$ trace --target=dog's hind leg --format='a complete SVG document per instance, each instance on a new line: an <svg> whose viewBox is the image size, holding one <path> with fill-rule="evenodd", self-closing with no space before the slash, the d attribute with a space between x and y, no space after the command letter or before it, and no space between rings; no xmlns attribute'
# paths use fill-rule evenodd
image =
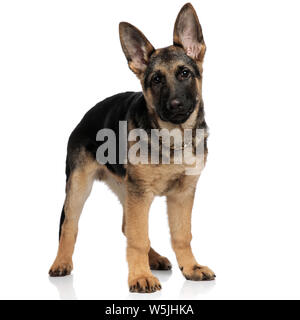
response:
<svg viewBox="0 0 300 320"><path fill-rule="evenodd" d="M148 255L149 261L149 265L151 270L169 270L172 268L172 264L171 263L167 258L162 256L158 253L151 247L150 248ZM123 210L123 214L122 231L125 236L125 227L126 223L125 218L125 213Z"/></svg>
<svg viewBox="0 0 300 320"><path fill-rule="evenodd" d="M148 252L149 259L149 263L151 270L171 270L172 266L171 262L165 257L162 256L158 253L151 247L149 253Z"/></svg>
<svg viewBox="0 0 300 320"><path fill-rule="evenodd" d="M78 229L78 223L84 204L90 193L95 176L95 165L86 164L81 165L72 171L69 175L66 188L66 196L60 223L60 235L59 246L57 256L49 272L50 276L64 276L70 274L73 268L72 257L75 245Z"/></svg>

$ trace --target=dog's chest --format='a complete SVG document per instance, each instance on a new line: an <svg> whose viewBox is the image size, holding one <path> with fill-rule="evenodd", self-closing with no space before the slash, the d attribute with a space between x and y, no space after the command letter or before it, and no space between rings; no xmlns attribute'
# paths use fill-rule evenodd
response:
<svg viewBox="0 0 300 320"><path fill-rule="evenodd" d="M145 188L149 191L156 195L161 196L167 195L173 192L181 191L185 189L187 185L187 177L185 173L185 168L181 165L173 165L167 164L169 165L155 165L145 166L142 170L143 183Z"/></svg>

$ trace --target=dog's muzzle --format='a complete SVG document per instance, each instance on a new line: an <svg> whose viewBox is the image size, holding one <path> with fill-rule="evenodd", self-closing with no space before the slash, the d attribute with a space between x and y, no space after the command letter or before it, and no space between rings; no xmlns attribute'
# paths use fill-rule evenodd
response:
<svg viewBox="0 0 300 320"><path fill-rule="evenodd" d="M167 108L166 113L164 117L169 122L176 124L184 123L189 117L194 110L194 106L185 106L181 101L177 99L172 99L167 105L166 110Z"/></svg>

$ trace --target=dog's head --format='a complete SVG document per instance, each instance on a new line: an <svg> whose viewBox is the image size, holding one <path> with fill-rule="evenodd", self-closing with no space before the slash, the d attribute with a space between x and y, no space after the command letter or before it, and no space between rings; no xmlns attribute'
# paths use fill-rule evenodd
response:
<svg viewBox="0 0 300 320"><path fill-rule="evenodd" d="M174 28L173 41L173 45L162 49L155 50L151 43L147 39L139 30L130 24L125 22L120 23L119 27L121 44L130 68L137 76L140 80L142 85L145 98L151 113L155 113L161 121L168 122L175 124L183 124L196 112L202 98L202 64L206 48L203 37L201 27L196 13L191 4L185 4L177 16Z"/></svg>

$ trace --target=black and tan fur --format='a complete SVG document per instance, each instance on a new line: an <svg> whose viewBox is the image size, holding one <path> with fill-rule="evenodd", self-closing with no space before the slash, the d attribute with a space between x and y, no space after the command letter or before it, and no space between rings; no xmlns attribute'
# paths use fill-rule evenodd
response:
<svg viewBox="0 0 300 320"><path fill-rule="evenodd" d="M148 215L151 204L155 196L163 196L167 197L168 215L172 246L175 252L179 266L187 280L212 280L216 276L209 268L200 265L194 258L190 244L192 238L191 231L191 215L196 187L199 175L185 175L186 164L120 164L117 157L117 164L100 165L96 160L96 152L101 142L96 141L96 133L103 128L111 128L118 134L118 122L127 120L129 129L142 128L148 132L154 128L181 129L207 129L204 114L202 95L202 65L206 47L204 41L201 28L195 11L191 4L186 4L179 13L174 28L173 45L166 48L156 50L139 30L127 23L120 23L120 40L130 68L138 76L143 89L142 93L127 92L113 96L99 103L87 113L71 134L68 145L66 165L66 196L61 218L59 247L57 256L49 272L51 276L64 276L70 274L73 267L72 258L77 234L79 218L85 202L90 193L94 180L105 181L119 199L123 207L123 223L122 230L127 239L127 257L129 268L129 276L128 280L130 291L137 292L154 292L161 288L159 280L152 274L150 269L167 270L171 268L171 262L151 248L148 233ZM205 135L204 147L206 161L207 148Z"/></svg>

